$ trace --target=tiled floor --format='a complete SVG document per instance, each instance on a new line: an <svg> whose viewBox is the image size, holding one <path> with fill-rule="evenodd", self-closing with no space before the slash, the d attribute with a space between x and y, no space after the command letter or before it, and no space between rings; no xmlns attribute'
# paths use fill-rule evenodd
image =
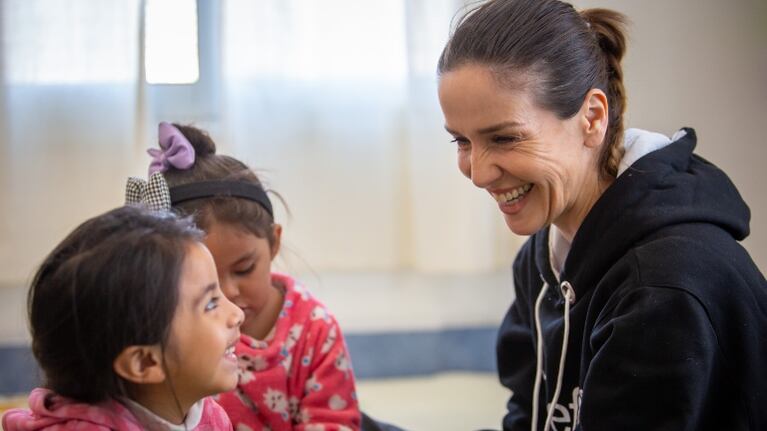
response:
<svg viewBox="0 0 767 431"><path fill-rule="evenodd" d="M481 429L499 429L508 394L493 374L447 373L433 376L405 379L365 380L358 383L358 392L362 409L369 415L379 420L391 423L409 431L465 431Z"/></svg>

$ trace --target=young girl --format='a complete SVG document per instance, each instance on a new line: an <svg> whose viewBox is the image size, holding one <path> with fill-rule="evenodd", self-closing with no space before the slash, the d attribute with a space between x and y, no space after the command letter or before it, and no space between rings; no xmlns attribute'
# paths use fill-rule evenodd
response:
<svg viewBox="0 0 767 431"><path fill-rule="evenodd" d="M28 299L33 352L45 376L45 387L33 390L29 397L29 409L15 409L4 414L2 424L4 430L226 430L232 427L226 413L207 396L233 389L237 382L237 359L233 354L243 316L242 311L226 299L219 288L215 266L209 251L200 241L202 233L187 220L178 219L169 213L151 213L138 207L121 207L89 220L81 225L57 246L44 262L33 279Z"/></svg>
<svg viewBox="0 0 767 431"><path fill-rule="evenodd" d="M356 397L354 378L347 349L337 322L324 306L290 276L271 271L271 262L279 251L282 228L275 221L271 203L258 177L243 163L231 157L215 154L215 144L207 134L193 127L160 123L160 149L149 150L154 158L150 167L150 183L168 182L169 194L163 184L157 196L147 200L172 203L174 211L192 216L206 234L204 241L213 255L223 293L244 311L243 334L235 347L240 369L240 380L236 389L217 398L238 430L351 430L360 428L360 414Z"/></svg>

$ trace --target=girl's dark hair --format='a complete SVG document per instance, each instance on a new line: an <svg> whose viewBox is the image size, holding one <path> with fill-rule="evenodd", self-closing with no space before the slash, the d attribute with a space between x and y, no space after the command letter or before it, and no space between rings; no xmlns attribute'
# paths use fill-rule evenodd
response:
<svg viewBox="0 0 767 431"><path fill-rule="evenodd" d="M113 370L113 361L126 347L134 345L165 345L178 300L178 287L181 269L189 242L201 241L202 234L189 219L181 219L169 213L156 213L137 207L121 207L86 221L69 234L47 257L34 276L27 298L33 352L45 376L45 386L61 395L89 403L101 401L110 397L127 396L124 382Z"/></svg>
<svg viewBox="0 0 767 431"><path fill-rule="evenodd" d="M626 102L621 61L626 49L625 25L627 21L625 15L606 9L588 9L578 12L570 4L557 0L491 0L471 10L464 15L442 52L438 65L439 75L467 64L487 65L500 82L508 85L531 84L539 106L552 112L562 119L570 118L578 112L588 91L594 88L601 89L607 95L609 110L608 129L599 162L600 174L614 177L623 154L623 118Z"/></svg>
<svg viewBox="0 0 767 431"><path fill-rule="evenodd" d="M190 169L181 170L171 166L164 174L167 183L171 187L202 181L223 180L240 181L264 187L257 175L244 163L230 156L216 154L216 144L205 131L192 126L176 124L172 124L189 140L195 151L195 163ZM208 230L212 223L217 221L241 226L258 237L267 239L270 245L274 244L273 217L258 203L246 199L224 196L197 199L174 206L174 210L181 214L192 216L197 224L204 230Z"/></svg>

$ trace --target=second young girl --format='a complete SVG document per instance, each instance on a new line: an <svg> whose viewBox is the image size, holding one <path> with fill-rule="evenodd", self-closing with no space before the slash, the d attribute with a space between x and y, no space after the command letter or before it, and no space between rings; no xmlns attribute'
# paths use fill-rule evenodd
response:
<svg viewBox="0 0 767 431"><path fill-rule="evenodd" d="M237 382L237 359L233 353L243 315L242 311L226 299L219 288L215 265L209 251L201 242L202 233L189 221L135 207L121 207L85 222L60 243L42 264L33 280L28 299L33 353L45 375L45 387L33 390L29 397L29 409L12 409L3 416L2 426L5 431L25 430L226 430L233 428L225 412L208 396L233 389Z"/></svg>
<svg viewBox="0 0 767 431"><path fill-rule="evenodd" d="M291 276L271 271L271 264L280 249L282 229L275 221L271 203L258 177L243 163L231 157L217 154L215 144L205 132L193 127L160 123L159 149L151 149L150 183L167 182L167 198L155 200L161 205L170 204L175 212L193 216L198 226L205 231L204 241L213 255L223 293L244 312L243 333L236 347L240 370L240 379L236 390L220 395L218 401L228 413L236 429L259 430L355 430L360 428L360 416L349 355L339 326L332 314Z"/></svg>

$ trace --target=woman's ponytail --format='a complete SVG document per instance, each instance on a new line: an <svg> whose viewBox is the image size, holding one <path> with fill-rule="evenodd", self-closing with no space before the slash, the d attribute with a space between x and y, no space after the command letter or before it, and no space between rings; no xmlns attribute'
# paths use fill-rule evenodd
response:
<svg viewBox="0 0 767 431"><path fill-rule="evenodd" d="M625 111L627 98L623 82L623 72L621 62L626 50L626 16L612 10L595 8L580 11L580 15L584 19L595 38L604 55L607 80L607 94L609 110L609 120L607 133L605 139L605 146L600 157L600 166L604 175L617 176L618 166L625 150L623 144L623 115Z"/></svg>

